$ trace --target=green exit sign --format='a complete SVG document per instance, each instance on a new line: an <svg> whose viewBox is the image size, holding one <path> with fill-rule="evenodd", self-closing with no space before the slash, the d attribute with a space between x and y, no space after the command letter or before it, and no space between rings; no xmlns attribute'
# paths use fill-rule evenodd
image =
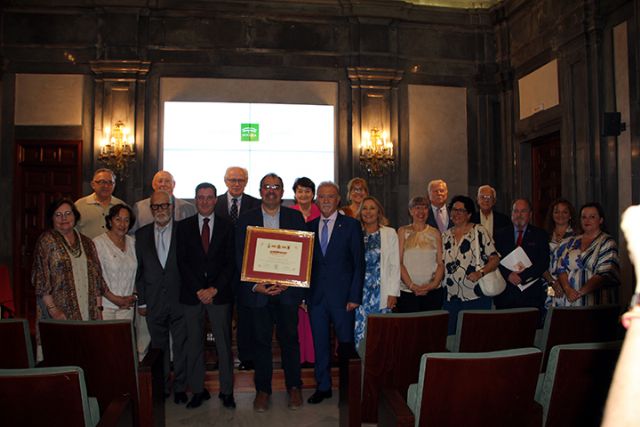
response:
<svg viewBox="0 0 640 427"><path fill-rule="evenodd" d="M259 124L255 123L241 123L241 141L255 142L259 141Z"/></svg>

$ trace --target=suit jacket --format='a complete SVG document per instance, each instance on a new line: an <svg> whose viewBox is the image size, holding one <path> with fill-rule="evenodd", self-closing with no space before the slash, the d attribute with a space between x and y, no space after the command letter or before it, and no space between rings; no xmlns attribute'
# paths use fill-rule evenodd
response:
<svg viewBox="0 0 640 427"><path fill-rule="evenodd" d="M506 215L501 213L494 210L492 220L493 218L493 230L494 236L497 231L501 229L512 225L510 218ZM472 214L471 218L471 222L477 224L481 224L480 216L481 212L479 210Z"/></svg>
<svg viewBox="0 0 640 427"><path fill-rule="evenodd" d="M363 235L361 226L359 221L341 214L338 215L324 256L320 247L319 224L322 216L308 223L309 231L316 233L314 247L311 285L309 299L309 304L318 305L325 297L329 306L333 308L345 308L348 302L362 304L362 298L365 268Z"/></svg>
<svg viewBox="0 0 640 427"><path fill-rule="evenodd" d="M155 222L150 208L150 198L146 198L135 203L133 211L136 217L136 222L130 231L130 234L135 232L140 228L146 225ZM174 198L174 220L179 221L197 213L195 206L189 202L178 198Z"/></svg>
<svg viewBox="0 0 640 427"><path fill-rule="evenodd" d="M253 209L239 217L236 226L236 263L238 271L241 271L244 250L244 246L247 226L264 226L262 209ZM263 307L267 305L270 297L253 291L254 282L240 282L237 292L238 302L243 305L249 307ZM280 229L300 230L305 232L306 226L303 215L298 211L281 205L279 215L279 221ZM299 304L306 295L306 289L295 287L289 287L287 290L280 294L281 302L285 304Z"/></svg>
<svg viewBox="0 0 640 427"><path fill-rule="evenodd" d="M544 272L549 268L550 252L548 235L544 230L529 223L523 236L522 244L522 248L532 262L532 266L519 273L523 284L537 278L541 278ZM501 229L494 232L495 246L501 257L505 257L516 248L516 242L514 229L513 225ZM500 271L506 281L511 271L500 265ZM538 283L542 285L542 279ZM507 280L507 287L509 285Z"/></svg>
<svg viewBox="0 0 640 427"><path fill-rule="evenodd" d="M148 315L151 318L160 313L155 308L161 303L167 304L176 309L180 308L179 300L181 283L176 254L176 235L177 225L174 220L171 235L171 241L165 267L163 268L158 257L155 239L154 224L148 224L137 231L135 244L138 266L136 277L136 287L140 305L147 305Z"/></svg>
<svg viewBox="0 0 640 427"><path fill-rule="evenodd" d="M427 220L427 224L431 225L433 227L437 230L439 230L435 216L433 210L430 205L428 210L429 214ZM447 209L447 210L449 222L447 226L447 230L453 226L453 223L451 219L451 214L448 208Z"/></svg>
<svg viewBox="0 0 640 427"><path fill-rule="evenodd" d="M258 208L261 206L261 200L247 194L243 193L238 217L245 213ZM229 208L227 194L229 192L225 192L225 193L219 196L215 208L215 214L227 219L231 220L229 213Z"/></svg>
<svg viewBox="0 0 640 427"><path fill-rule="evenodd" d="M178 222L177 239L177 259L182 281L180 300L183 304L196 305L200 302L195 293L199 290L214 287L219 291L213 300L213 304L226 304L232 302L232 291L231 282L234 272L234 232L233 225L223 218L215 215L212 234L209 244L208 253L204 252L198 220L197 214Z"/></svg>

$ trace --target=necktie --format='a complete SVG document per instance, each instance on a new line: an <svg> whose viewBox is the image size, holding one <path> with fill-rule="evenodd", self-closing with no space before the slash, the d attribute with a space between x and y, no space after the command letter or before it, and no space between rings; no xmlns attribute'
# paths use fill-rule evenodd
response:
<svg viewBox="0 0 640 427"><path fill-rule="evenodd" d="M230 209L230 216L233 223L235 224L238 218L238 206L237 204L238 200L237 198L233 198L232 201L232 205Z"/></svg>
<svg viewBox="0 0 640 427"><path fill-rule="evenodd" d="M523 235L523 230L518 230L518 234L516 244L517 246L521 246L522 245Z"/></svg>
<svg viewBox="0 0 640 427"><path fill-rule="evenodd" d="M164 269L166 261L168 255L166 246L164 238L164 234L167 228L163 228L158 230L158 236L157 247L158 257L161 264Z"/></svg>
<svg viewBox="0 0 640 427"><path fill-rule="evenodd" d="M323 219L324 224L323 225L321 232L320 242L321 248L323 255L326 253L326 249L328 244L328 225L329 219Z"/></svg>
<svg viewBox="0 0 640 427"><path fill-rule="evenodd" d="M446 221L444 217L444 207L442 207L437 209L436 221L439 229L441 233L443 233L447 230L447 226Z"/></svg>
<svg viewBox="0 0 640 427"><path fill-rule="evenodd" d="M209 218L203 218L203 223L201 235L203 249L206 254L208 252L209 242L210 229L208 224L209 222Z"/></svg>

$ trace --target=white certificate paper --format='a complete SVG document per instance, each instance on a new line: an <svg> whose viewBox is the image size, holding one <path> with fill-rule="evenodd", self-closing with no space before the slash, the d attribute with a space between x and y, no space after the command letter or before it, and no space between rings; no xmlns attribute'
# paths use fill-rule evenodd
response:
<svg viewBox="0 0 640 427"><path fill-rule="evenodd" d="M524 270L532 265L531 261L525 252L522 247L518 246L509 254L503 258L500 262L501 265L510 270L518 273Z"/></svg>
<svg viewBox="0 0 640 427"><path fill-rule="evenodd" d="M303 244L299 242L286 241L261 238L257 238L256 245L253 269L258 272L285 274L295 276L300 275L300 265L302 254Z"/></svg>

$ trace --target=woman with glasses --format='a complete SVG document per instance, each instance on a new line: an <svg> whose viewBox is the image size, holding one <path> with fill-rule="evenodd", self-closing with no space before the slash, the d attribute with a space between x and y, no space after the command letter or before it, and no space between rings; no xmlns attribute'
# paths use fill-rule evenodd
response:
<svg viewBox="0 0 640 427"><path fill-rule="evenodd" d="M491 298L484 295L480 288L478 280L486 274L495 270L499 264L499 257L491 237L485 228L481 225L470 222L471 217L475 210L474 202L469 197L457 195L451 201L449 207L451 218L454 225L442 235L443 253L445 274L444 285L446 292L443 308L449 312L449 335L455 334L457 323L458 312L467 309L491 309Z"/></svg>
<svg viewBox="0 0 640 427"><path fill-rule="evenodd" d="M442 242L439 230L427 224L427 220L429 213L429 204L426 197L413 197L409 203L409 212L412 219L412 223L399 228L398 233L401 267L401 290L397 306L398 312L406 313L442 309L443 291L441 284L444 274L444 267L442 255Z"/></svg>
<svg viewBox="0 0 640 427"><path fill-rule="evenodd" d="M86 320L102 319L102 295L119 307L129 307L129 300L114 294L108 289L102 275L101 267L94 244L89 238L75 230L75 225L80 218L80 214L71 200L65 198L53 202L48 208L46 219L50 229L42 233L36 242L31 280L38 300L39 318Z"/></svg>
<svg viewBox="0 0 640 427"><path fill-rule="evenodd" d="M134 292L137 267L137 259L135 251L135 238L127 234L135 223L135 217L130 207L125 204L118 204L111 207L105 220L107 231L93 239L102 269L103 277L109 290L116 295L125 298L129 303L129 307L123 308L107 300L103 302L103 319L107 320L120 319L133 319L134 312L132 309L136 299Z"/></svg>
<svg viewBox="0 0 640 427"><path fill-rule="evenodd" d="M356 218L361 205L365 197L369 196L369 190L367 182L363 178L355 177L348 182L347 187L347 198L350 204L340 208L341 213L351 217Z"/></svg>

